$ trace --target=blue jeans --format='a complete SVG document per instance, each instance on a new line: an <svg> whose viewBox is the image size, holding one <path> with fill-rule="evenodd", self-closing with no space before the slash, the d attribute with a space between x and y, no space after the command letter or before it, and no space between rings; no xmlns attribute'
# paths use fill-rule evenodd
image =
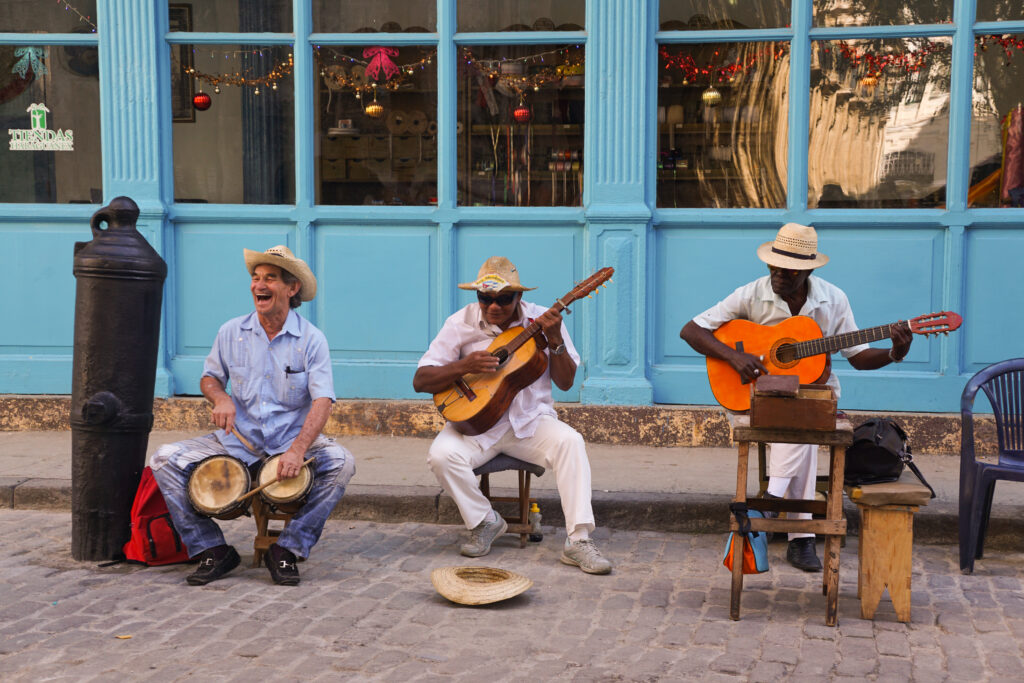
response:
<svg viewBox="0 0 1024 683"><path fill-rule="evenodd" d="M213 519L197 513L189 501L188 482L192 471L199 462L213 456L228 454L213 433L205 436L161 446L152 458L151 465L175 526L192 558L208 549L226 543L223 534ZM333 439L321 435L311 445L304 457L317 456L313 464L314 482L305 502L282 531L276 543L303 558L308 557L310 550L318 541L327 518L344 494L346 486L355 472L354 458L348 450L335 443Z"/></svg>

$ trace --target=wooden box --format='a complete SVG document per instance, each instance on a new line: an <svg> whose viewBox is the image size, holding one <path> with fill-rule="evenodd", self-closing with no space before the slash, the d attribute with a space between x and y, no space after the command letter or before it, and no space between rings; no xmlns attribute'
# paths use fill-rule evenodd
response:
<svg viewBox="0 0 1024 683"><path fill-rule="evenodd" d="M831 387L823 384L800 384L795 396L761 394L757 392L755 383L751 390L750 426L761 428L794 429L829 431L835 430L837 402Z"/></svg>

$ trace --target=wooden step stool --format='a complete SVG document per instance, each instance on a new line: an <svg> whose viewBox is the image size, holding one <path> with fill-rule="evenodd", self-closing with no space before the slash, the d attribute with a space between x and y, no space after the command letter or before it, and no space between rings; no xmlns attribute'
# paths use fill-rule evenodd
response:
<svg viewBox="0 0 1024 683"><path fill-rule="evenodd" d="M277 539L283 529L292 518L293 513L282 512L256 495L253 499L252 512L257 527L257 531L254 542L253 568L262 566L263 555ZM272 520L285 522L280 529L270 528L268 523Z"/></svg>
<svg viewBox="0 0 1024 683"><path fill-rule="evenodd" d="M858 557L858 594L861 604L861 619L872 619L884 592L887 587L899 622L909 623L911 618L911 588L913 517L919 506L927 504L932 493L909 470L905 470L899 481L845 488L847 495L858 507L861 518L861 527Z"/></svg>

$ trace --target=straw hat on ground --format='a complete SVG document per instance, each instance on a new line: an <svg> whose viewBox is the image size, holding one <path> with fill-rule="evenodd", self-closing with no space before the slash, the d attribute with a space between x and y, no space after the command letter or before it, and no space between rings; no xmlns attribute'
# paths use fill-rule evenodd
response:
<svg viewBox="0 0 1024 683"><path fill-rule="evenodd" d="M431 580L435 588L441 595L454 602L466 605L477 605L493 603L519 595L532 587L533 581L524 576L507 570L485 567L460 566L438 568L431 571Z"/></svg>
<svg viewBox="0 0 1024 683"><path fill-rule="evenodd" d="M767 242L758 247L757 254L758 258L769 265L780 268L802 270L809 270L825 265L830 259L817 251L817 237L815 228L794 223L788 223L780 228L774 241Z"/></svg>
<svg viewBox="0 0 1024 683"><path fill-rule="evenodd" d="M247 270L252 275L256 266L263 264L273 265L287 271L297 278L302 285L299 294L301 301L311 301L315 296L317 288L317 281L311 270L303 260L297 258L287 246L277 245L263 252L259 252L243 248L244 257Z"/></svg>
<svg viewBox="0 0 1024 683"><path fill-rule="evenodd" d="M531 291L536 287L525 287L520 284L519 275L515 266L505 257L494 256L487 259L479 270L477 279L472 282L457 284L460 289L484 292L498 292L504 290L515 292Z"/></svg>

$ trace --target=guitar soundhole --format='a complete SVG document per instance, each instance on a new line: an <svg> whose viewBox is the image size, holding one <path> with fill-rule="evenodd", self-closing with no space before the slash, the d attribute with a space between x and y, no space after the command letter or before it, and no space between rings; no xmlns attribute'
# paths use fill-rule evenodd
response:
<svg viewBox="0 0 1024 683"><path fill-rule="evenodd" d="M504 364L509 356L509 352L505 347L501 347L492 352L492 355L496 357L499 361L499 365Z"/></svg>
<svg viewBox="0 0 1024 683"><path fill-rule="evenodd" d="M791 339L785 340L778 340L773 346L770 352L770 356L774 364L781 368L786 368L791 367L797 363L799 359L796 356L796 351Z"/></svg>

